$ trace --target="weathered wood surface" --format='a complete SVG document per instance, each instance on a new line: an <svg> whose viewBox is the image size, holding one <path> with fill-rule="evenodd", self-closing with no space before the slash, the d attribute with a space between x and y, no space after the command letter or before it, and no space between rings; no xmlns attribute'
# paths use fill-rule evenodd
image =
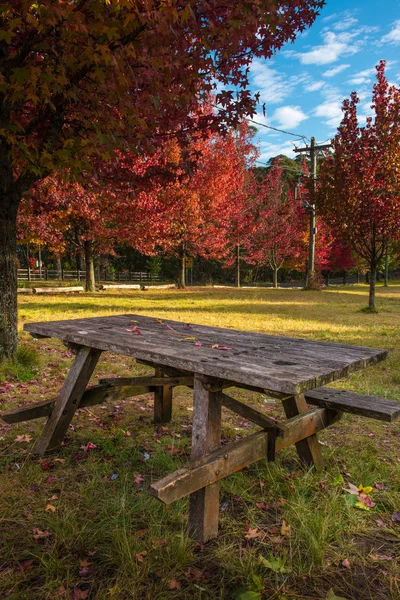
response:
<svg viewBox="0 0 400 600"><path fill-rule="evenodd" d="M279 423L267 417L262 413L243 403L231 397L224 393L221 394L222 405L226 408L263 428L276 428L278 432L278 435L283 436L284 430Z"/></svg>
<svg viewBox="0 0 400 600"><path fill-rule="evenodd" d="M170 474L150 486L149 490L151 494L167 504L186 496L203 487L214 483L229 475L242 469L261 459L267 459L269 451L268 438L270 431L261 431L250 435L240 441L231 443L210 453L185 467ZM284 437L276 438L275 445L275 451L277 452L301 440L305 437L314 434L330 425L335 416L333 411L318 408L312 409L304 415L299 415L280 424L285 428Z"/></svg>
<svg viewBox="0 0 400 600"><path fill-rule="evenodd" d="M351 372L384 359L388 353L384 350L320 342L197 325L188 325L174 321L164 321L139 315L123 315L106 317L26 324L23 328L31 333L55 337L70 342L134 357L158 365L224 379L233 383L248 385L279 394L295 395L344 377ZM142 335L128 330L136 324ZM203 346L194 346L193 337ZM219 350L215 345L231 349Z"/></svg>
<svg viewBox="0 0 400 600"><path fill-rule="evenodd" d="M150 393L155 392L155 386L147 385L132 385L114 386L107 384L100 384L86 388L78 407L82 408L99 404L110 401L117 401ZM38 403L26 405L12 410L0 413L0 419L9 424L21 422L43 417L48 417L51 413L58 398L53 398Z"/></svg>
<svg viewBox="0 0 400 600"><path fill-rule="evenodd" d="M209 392L204 385L202 377L196 376L194 383L193 424L192 429L192 459L196 460L219 448L221 437L221 419L222 405L219 392ZM196 539L203 543L218 536L219 502L219 482L214 483L205 487L196 489L190 496L189 503L189 513L188 522L190 534Z"/></svg>
<svg viewBox="0 0 400 600"><path fill-rule="evenodd" d="M310 436L306 436L296 443L296 449L299 456L304 463L310 466L314 464L317 468L322 469L324 464L318 441L316 434L311 434ZM285 413L288 418L307 413L310 410L302 393L291 398L283 400L283 405Z"/></svg>
<svg viewBox="0 0 400 600"><path fill-rule="evenodd" d="M325 407L380 420L390 422L400 417L400 402L381 398L373 396L362 395L349 391L323 387L306 393L305 398L309 404Z"/></svg>
<svg viewBox="0 0 400 600"><path fill-rule="evenodd" d="M173 378L164 375L164 371L159 367L155 369L155 375L154 379L162 381L164 378L166 385L164 386L157 386L154 393L154 423L167 423L171 421L172 415L172 405L173 389L174 385L168 382ZM193 377L189 380L189 385L193 385Z"/></svg>
<svg viewBox="0 0 400 600"><path fill-rule="evenodd" d="M61 444L75 412L79 405L84 392L101 354L100 350L87 347L82 347L78 353L68 374L50 415L46 423L41 436L38 440L35 446L35 452L42 454L57 449Z"/></svg>
<svg viewBox="0 0 400 600"><path fill-rule="evenodd" d="M36 287L32 288L34 294L43 294L64 293L79 292L83 292L84 290L83 286L66 286L62 287Z"/></svg>

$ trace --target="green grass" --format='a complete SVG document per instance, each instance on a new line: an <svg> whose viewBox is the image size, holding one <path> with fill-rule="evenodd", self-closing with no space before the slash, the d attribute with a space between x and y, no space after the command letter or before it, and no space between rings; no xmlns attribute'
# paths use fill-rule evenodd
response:
<svg viewBox="0 0 400 600"><path fill-rule="evenodd" d="M152 425L152 395L78 411L62 451L48 459L39 459L31 453L32 444L40 433L42 423L33 421L12 426L0 425L0 598L39 600L58 598L124 599L266 599L326 600L329 590L349 600L398 600L400 596L400 524L392 521L393 511L400 511L400 427L348 415L319 435L327 467L322 473L302 468L292 447L279 454L275 463L260 462L222 481L220 532L218 540L201 547L187 536L187 499L165 507L145 491L149 483L185 464L190 454L191 395L185 387L175 389L173 422L165 426ZM377 288L378 314L361 312L367 301L367 286L360 285L315 292L296 290L202 288L184 291L113 292L80 296L20 297L20 323L114 314L133 313L261 332L385 348L390 351L387 361L352 375L337 386L400 400L400 284ZM68 370L73 356L56 340L31 340L22 332L23 347L13 368L1 366L0 375L1 408L5 409L54 396ZM377 507L367 513L347 504L338 477L340 473L346 482L368 485L384 484L371 493ZM94 376L143 374L149 371L132 360L111 354L103 356ZM256 430L224 410L223 438L230 441ZM268 402L251 392L237 391L236 396L256 406L267 406L273 416L281 416L280 403ZM97 448L87 453L81 448L91 441ZM245 539L248 529L256 530L254 539ZM30 436L24 443L19 436Z"/></svg>

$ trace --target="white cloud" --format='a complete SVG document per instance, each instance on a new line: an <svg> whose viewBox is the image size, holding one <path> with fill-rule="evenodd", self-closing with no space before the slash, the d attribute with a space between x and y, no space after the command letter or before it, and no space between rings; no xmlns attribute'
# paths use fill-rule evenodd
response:
<svg viewBox="0 0 400 600"><path fill-rule="evenodd" d="M307 80L309 76L305 73L301 73L288 77L273 68L265 61L256 58L251 65L250 74L252 86L255 90L260 92L260 103L273 104L280 103L293 93L294 88L301 83Z"/></svg>
<svg viewBox="0 0 400 600"><path fill-rule="evenodd" d="M360 85L362 84L370 81L375 72L375 68L369 68L371 69L366 69L357 73L349 79L349 82L355 85Z"/></svg>
<svg viewBox="0 0 400 600"><path fill-rule="evenodd" d="M351 27L355 26L358 22L358 20L353 17L351 17L347 14L345 13L340 21L339 21L333 25L333 29L337 30L338 31L343 31Z"/></svg>
<svg viewBox="0 0 400 600"><path fill-rule="evenodd" d="M341 101L327 101L317 106L314 111L314 116L326 119L325 120L325 124L331 127L335 128L339 125L342 118Z"/></svg>
<svg viewBox="0 0 400 600"><path fill-rule="evenodd" d="M325 83L326 82L320 81L315 82L311 83L305 87L305 91L307 92L311 92L320 90L324 87Z"/></svg>
<svg viewBox="0 0 400 600"><path fill-rule="evenodd" d="M381 38L381 43L396 44L400 44L400 20L398 20L393 23L393 29L386 35Z"/></svg>
<svg viewBox="0 0 400 600"><path fill-rule="evenodd" d="M260 92L260 102L278 103L285 99L290 93L287 83L281 73L276 71L260 60L254 60L251 67L251 73L253 86Z"/></svg>
<svg viewBox="0 0 400 600"><path fill-rule="evenodd" d="M355 54L359 49L359 45L353 38L358 34L351 34L347 32L336 34L333 32L329 31L323 34L324 44L316 47L314 49L304 53L297 53L296 55L303 64L313 64L322 65L336 62L341 56Z"/></svg>
<svg viewBox="0 0 400 600"><path fill-rule="evenodd" d="M275 110L272 116L272 121L277 124L278 127L284 129L293 129L297 128L300 123L308 118L306 114L303 112L299 106L284 106Z"/></svg>
<svg viewBox="0 0 400 600"><path fill-rule="evenodd" d="M323 73L323 76L326 77L332 77L340 73L346 69L350 67L350 65L348 64L343 64L328 70Z"/></svg>

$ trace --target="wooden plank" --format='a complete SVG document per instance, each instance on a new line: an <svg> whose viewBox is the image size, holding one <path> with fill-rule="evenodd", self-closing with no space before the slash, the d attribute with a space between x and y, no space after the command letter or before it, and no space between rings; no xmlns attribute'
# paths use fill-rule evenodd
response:
<svg viewBox="0 0 400 600"><path fill-rule="evenodd" d="M297 339L195 325L189 325L173 321L163 321L139 315L123 315L52 323L26 324L27 330L60 338L83 345L87 344L102 350L108 350L134 357L150 363L183 371L195 372L246 386L251 382L251 386L288 396L295 395L338 379L357 369L363 368L385 358L387 351L375 349ZM132 320L136 320L142 335L132 335L129 329ZM195 336L203 345L196 347L187 339ZM215 344L231 349L225 352L211 347Z"/></svg>
<svg viewBox="0 0 400 600"><path fill-rule="evenodd" d="M204 380L196 375L194 382L194 403L192 437L192 459L196 460L220 447L221 436L221 413L222 405L219 392L209 392L204 386ZM189 506L189 517L188 522L190 535L202 543L218 536L219 500L219 483L214 483L201 489L197 487L195 492L190 495Z"/></svg>
<svg viewBox="0 0 400 600"><path fill-rule="evenodd" d="M276 428L278 435L283 436L284 429L281 428L279 423L267 417L262 413L243 403L221 392L222 405L226 408L263 428Z"/></svg>
<svg viewBox="0 0 400 600"><path fill-rule="evenodd" d="M100 385L88 387L83 394L78 408L82 408L99 404L110 401L117 401L154 392L154 387L137 385L129 386L111 386L107 384L100 384ZM0 414L0 418L4 421L9 424L32 420L37 418L48 417L51 413L58 398L53 398L39 403L31 404L8 411Z"/></svg>
<svg viewBox="0 0 400 600"><path fill-rule="evenodd" d="M214 451L183 468L168 475L159 481L152 484L149 490L151 494L167 504L193 493L197 489L207 486L262 459L267 459L269 451L268 438L270 431L261 431L250 435L240 441L231 443ZM276 452L293 444L300 441L304 436L308 436L321 430L331 424L335 416L334 412L327 409L313 409L307 413L300 415L288 420L284 423L285 429L285 434L283 438L276 438L275 447Z"/></svg>
<svg viewBox="0 0 400 600"><path fill-rule="evenodd" d="M400 402L372 396L362 395L349 391L323 387L306 393L305 396L306 401L310 404L329 408L376 419L388 422L391 422L400 417Z"/></svg>
<svg viewBox="0 0 400 600"><path fill-rule="evenodd" d="M83 347L77 355L63 385L51 414L46 423L41 436L35 446L35 452L42 454L57 449L61 444L75 412L79 405L82 396L101 354L100 351L87 347Z"/></svg>
<svg viewBox="0 0 400 600"><path fill-rule="evenodd" d="M155 388L154 395L154 423L166 423L171 421L172 415L173 384L168 384L161 387L159 386ZM162 381L164 372L161 368L157 367L155 370L155 374L154 379ZM193 378L191 378L191 382L193 385ZM166 380L171 378L165 377Z"/></svg>
<svg viewBox="0 0 400 600"><path fill-rule="evenodd" d="M315 465L315 468L322 469L324 465L322 456L316 434L313 434L300 441L296 442L296 447L299 457L308 465ZM307 413L309 409L303 394L301 394L290 398L283 400L283 405L285 413L288 418L301 414Z"/></svg>
<svg viewBox="0 0 400 600"><path fill-rule="evenodd" d="M194 377L192 376L171 377L165 376L166 377L144 376L145 377L122 378L103 378L99 379L99 384L106 384L116 386L130 386L134 385L147 386L193 386Z"/></svg>

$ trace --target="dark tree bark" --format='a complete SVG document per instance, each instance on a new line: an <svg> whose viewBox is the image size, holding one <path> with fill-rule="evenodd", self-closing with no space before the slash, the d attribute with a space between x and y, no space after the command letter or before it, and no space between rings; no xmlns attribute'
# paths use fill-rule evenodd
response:
<svg viewBox="0 0 400 600"><path fill-rule="evenodd" d="M278 268L274 267L273 270L273 288L278 288Z"/></svg>
<svg viewBox="0 0 400 600"><path fill-rule="evenodd" d="M376 263L372 261L370 265L370 269L369 286L370 284L369 293L369 310L374 311L376 310L375 301L375 294L376 280L377 270Z"/></svg>
<svg viewBox="0 0 400 600"><path fill-rule="evenodd" d="M241 275L240 266L241 268L240 261L240 245L237 245L236 267L235 280L235 286L239 288L241 287Z"/></svg>
<svg viewBox="0 0 400 600"><path fill-rule="evenodd" d="M88 292L96 292L95 281L95 277L94 264L92 244L90 241L84 241L84 249L86 268L85 290Z"/></svg>
<svg viewBox="0 0 400 600"><path fill-rule="evenodd" d="M0 361L6 358L12 358L15 354L18 345L17 296L17 259L16 228L17 213L20 197L18 194L1 195L0 202L0 317Z"/></svg>
<svg viewBox="0 0 400 600"><path fill-rule="evenodd" d="M186 255L182 254L179 259L179 268L178 285L178 289L182 289L186 288Z"/></svg>

